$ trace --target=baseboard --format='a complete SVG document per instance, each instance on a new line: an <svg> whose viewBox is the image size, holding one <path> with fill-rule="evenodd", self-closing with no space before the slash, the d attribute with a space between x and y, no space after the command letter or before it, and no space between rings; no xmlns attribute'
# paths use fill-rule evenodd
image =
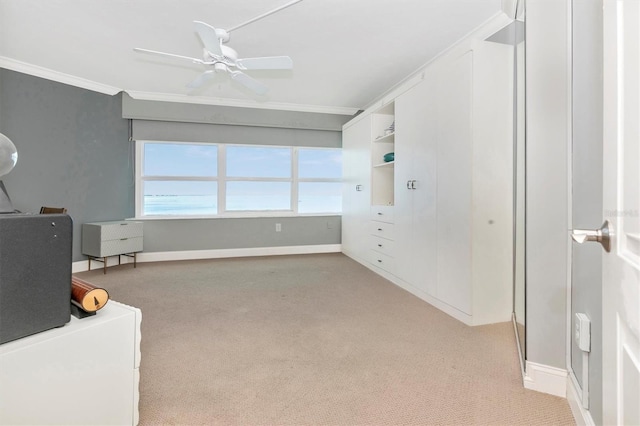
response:
<svg viewBox="0 0 640 426"><path fill-rule="evenodd" d="M200 250L157 252L142 252L137 254L137 262L141 263L148 262L187 260L193 260L240 257L283 255L308 254L333 253L341 252L341 244L328 244L326 245L315 245L293 246L226 249ZM88 261L84 260L72 263L72 273L88 271ZM117 265L119 256L107 257L107 267ZM133 263L133 258L122 256L121 259L122 264ZM101 263L92 261L92 270L103 268Z"/></svg>
<svg viewBox="0 0 640 426"><path fill-rule="evenodd" d="M595 422L591 416L590 411L584 408L581 401L582 400L580 393L571 377L567 377L567 399L571 410L577 425L580 426L595 426Z"/></svg>
<svg viewBox="0 0 640 426"><path fill-rule="evenodd" d="M523 380L525 388L536 391L566 398L567 394L567 382L568 374L566 370L549 366L526 361L526 366L525 375Z"/></svg>

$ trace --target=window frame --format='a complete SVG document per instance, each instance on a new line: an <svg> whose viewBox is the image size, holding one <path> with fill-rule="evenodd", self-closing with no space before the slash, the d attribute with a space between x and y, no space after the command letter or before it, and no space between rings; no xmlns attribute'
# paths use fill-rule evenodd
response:
<svg viewBox="0 0 640 426"><path fill-rule="evenodd" d="M227 143L187 142L142 140L135 140L135 163L134 167L135 181L135 218L147 220L188 219L243 218L252 217L295 217L302 216L306 217L321 216L341 216L343 212L326 212L298 213L299 184L305 182L332 182L341 183L343 178L298 178L299 166L298 157L299 149L308 150L342 151L337 147L316 147ZM143 189L145 181L217 181L217 215L143 215L144 199ZM153 144L180 144L217 146L217 176L144 176L142 172L144 168L144 147L146 143ZM291 150L291 174L289 178L239 177L228 177L226 172L227 146L251 146L265 148L285 148ZM290 182L291 188L290 209L284 210L227 210L226 201L226 183L235 181L258 182Z"/></svg>

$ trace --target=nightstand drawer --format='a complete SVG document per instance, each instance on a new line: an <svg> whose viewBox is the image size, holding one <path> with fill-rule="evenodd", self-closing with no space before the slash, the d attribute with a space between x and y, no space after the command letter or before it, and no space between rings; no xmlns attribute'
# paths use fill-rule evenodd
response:
<svg viewBox="0 0 640 426"><path fill-rule="evenodd" d="M117 240L113 240L103 241L100 246L99 254L95 255L97 257L105 257L128 253L139 252L143 250L143 237L134 237L130 238L124 238Z"/></svg>
<svg viewBox="0 0 640 426"><path fill-rule="evenodd" d="M143 237L143 222L115 221L113 222L105 222L87 223L83 224L83 236L85 232L90 233L100 241L114 240L118 240L122 238Z"/></svg>

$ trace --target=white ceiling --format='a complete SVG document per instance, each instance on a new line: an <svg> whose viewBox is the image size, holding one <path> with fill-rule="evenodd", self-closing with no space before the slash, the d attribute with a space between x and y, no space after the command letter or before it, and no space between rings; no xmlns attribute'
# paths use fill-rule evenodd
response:
<svg viewBox="0 0 640 426"><path fill-rule="evenodd" d="M377 97L418 69L455 42L501 12L501 0L305 0L232 32L228 45L236 50L240 57L287 55L293 59L294 71L253 71L251 75L271 88L265 98L259 98L227 81L210 84L189 99L210 103L237 102L260 105L280 104L303 110L313 108L340 111L363 109ZM132 49L138 47L201 58L202 46L194 31L192 21L199 20L219 28L231 28L285 4L291 0L0 0L0 66L51 78L64 82L77 80L79 86L104 85L104 92L123 90L143 95L180 99L188 93L186 85L203 71L203 66L184 61L135 53Z"/></svg>

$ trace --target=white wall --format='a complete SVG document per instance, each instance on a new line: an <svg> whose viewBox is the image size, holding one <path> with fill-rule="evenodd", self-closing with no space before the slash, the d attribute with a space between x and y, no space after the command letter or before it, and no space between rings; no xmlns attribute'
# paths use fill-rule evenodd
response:
<svg viewBox="0 0 640 426"><path fill-rule="evenodd" d="M566 300L568 256L568 163L569 119L569 75L568 0L528 0L526 13L527 145L527 319L527 361L565 369L566 365Z"/></svg>

